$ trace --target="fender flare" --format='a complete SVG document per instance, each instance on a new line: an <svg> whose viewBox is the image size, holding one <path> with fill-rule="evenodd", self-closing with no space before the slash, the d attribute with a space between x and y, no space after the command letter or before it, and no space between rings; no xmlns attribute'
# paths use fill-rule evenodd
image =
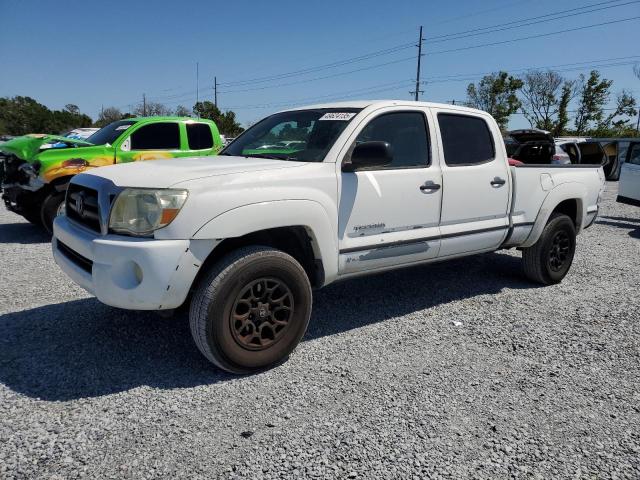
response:
<svg viewBox="0 0 640 480"><path fill-rule="evenodd" d="M587 189L583 184L575 182L567 182L559 185L553 188L545 198L538 213L533 227L528 237L520 247L529 247L536 243L540 237L554 209L562 202L568 200L576 200L577 204L576 218L573 219L576 225L576 234L580 233L583 227L584 220L586 216L586 209Z"/></svg>
<svg viewBox="0 0 640 480"><path fill-rule="evenodd" d="M241 206L222 213L208 221L193 234L192 239L222 239L240 237L251 233L274 228L298 226L304 227L312 240L312 246L315 257L322 262L325 278L325 284L331 282L337 277L338 269L338 255L336 222L332 222L325 208L318 202L311 200L290 199L255 203Z"/></svg>

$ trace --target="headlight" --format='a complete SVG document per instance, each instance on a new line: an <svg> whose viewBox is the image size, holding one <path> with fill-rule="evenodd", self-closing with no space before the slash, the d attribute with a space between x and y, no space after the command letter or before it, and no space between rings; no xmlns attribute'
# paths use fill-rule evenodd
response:
<svg viewBox="0 0 640 480"><path fill-rule="evenodd" d="M161 228L166 226L173 221L186 201L188 194L187 190L165 189L160 190L150 189L125 188L116 198L111 211L109 222L109 229L115 232L136 235L148 235Z"/></svg>

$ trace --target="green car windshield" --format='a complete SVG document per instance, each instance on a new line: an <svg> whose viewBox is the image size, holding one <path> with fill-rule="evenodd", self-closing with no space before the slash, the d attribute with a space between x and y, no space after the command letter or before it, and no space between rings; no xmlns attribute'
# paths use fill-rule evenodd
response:
<svg viewBox="0 0 640 480"><path fill-rule="evenodd" d="M100 145L111 144L127 129L137 121L135 120L120 120L109 124L88 137L86 141L95 145Z"/></svg>
<svg viewBox="0 0 640 480"><path fill-rule="evenodd" d="M220 153L224 155L268 158L307 162L322 162L329 150L351 120L356 116L360 109L348 108L340 109L316 109L281 112L268 117L248 129Z"/></svg>

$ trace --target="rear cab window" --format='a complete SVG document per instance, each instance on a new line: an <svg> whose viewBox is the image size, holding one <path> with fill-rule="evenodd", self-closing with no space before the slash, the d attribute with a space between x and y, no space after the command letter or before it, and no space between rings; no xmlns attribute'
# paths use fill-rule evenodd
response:
<svg viewBox="0 0 640 480"><path fill-rule="evenodd" d="M438 113L437 116L443 145L445 165L453 167L469 166L492 162L495 158L495 147L492 134L485 120L479 117L464 114Z"/></svg>
<svg viewBox="0 0 640 480"><path fill-rule="evenodd" d="M213 148L213 137L210 126L205 123L198 123L188 122L186 124L186 128L189 150L201 150Z"/></svg>

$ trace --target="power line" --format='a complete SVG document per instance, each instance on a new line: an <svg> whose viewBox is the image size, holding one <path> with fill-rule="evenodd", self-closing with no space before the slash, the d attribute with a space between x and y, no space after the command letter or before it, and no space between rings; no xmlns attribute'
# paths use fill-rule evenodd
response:
<svg viewBox="0 0 640 480"><path fill-rule="evenodd" d="M279 75L257 79L238 82L231 82L217 85L247 85L252 82L263 83L278 78L286 78L328 68L333 68L382 55L396 52L414 46L412 43L407 45L402 45L341 61ZM505 44L532 39L539 38L608 25L636 20L640 18L640 16L639 16L582 26L564 30L544 33L500 41L430 52L424 55L436 55ZM400 59L389 62L386 62L382 64L369 66L347 72L343 72L314 79L310 79L279 85L284 86L338 76L396 63L407 61L409 59ZM183 98L191 94L190 92L182 95L171 95L164 97L167 99L176 99ZM254 88L257 89L276 88L276 86L265 86ZM253 90L251 89L243 90L230 90L229 93ZM163 97L155 97L159 99Z"/></svg>
<svg viewBox="0 0 640 480"><path fill-rule="evenodd" d="M626 22L640 19L640 16L636 16L627 18L593 24L564 30L533 35L512 39L469 46L431 52L424 55L434 55L462 51L490 46L500 45L510 43L526 40L545 37L560 34L602 26Z"/></svg>
<svg viewBox="0 0 640 480"><path fill-rule="evenodd" d="M303 99L299 99L281 102L238 106L232 106L228 108L235 110L238 109L263 108L272 108L309 103L335 98L347 98L364 94L369 94L380 93L386 91L404 88L408 85L412 84L412 80L403 80L374 86L363 89L353 90L345 92L329 94L323 96L309 97Z"/></svg>
<svg viewBox="0 0 640 480"><path fill-rule="evenodd" d="M220 93L242 93L251 91L255 91L290 86L300 84L342 76L354 73L378 68L389 65L415 60L415 56L411 56L391 61L360 68L344 72L341 72L329 75L318 77L280 84L263 86L237 90L225 90Z"/></svg>
<svg viewBox="0 0 640 480"><path fill-rule="evenodd" d="M425 39L431 43L437 43L490 33L528 26L548 21L552 21L575 16L628 5L638 3L638 0L630 1L620 4L620 0L610 0L607 1L555 12L539 16L536 16L508 22L464 31L428 37ZM607 5L590 10L580 11L581 10L603 5ZM569 15L556 16L570 12L574 12ZM617 5L608 5L615 2Z"/></svg>
<svg viewBox="0 0 640 480"><path fill-rule="evenodd" d="M339 61L280 74L243 80L233 81L219 84L224 87L243 86L255 83L262 83L282 79L346 65L393 53L413 47L413 43L400 45ZM609 0L609 1L592 4L587 5L540 16L523 19L473 30L432 37L429 37L425 40L432 41L445 37L455 37L440 41L448 41L466 37L459 35L473 32L479 30L490 30L484 33L492 33L495 28L547 17L591 7L613 3L622 1L620 0ZM593 11L601 10L607 8L612 8L640 2L636 0L619 5L612 5L598 9L594 9ZM574 31L577 29L570 29L564 31ZM582 28L591 28L591 26L581 27ZM518 39L513 39L512 41L518 41ZM558 19L565 18L560 16Z"/></svg>
<svg viewBox="0 0 640 480"><path fill-rule="evenodd" d="M550 32L500 41L431 52L426 53L425 55L435 55L486 47L517 42L532 39L539 38L592 28L630 21L637 20L639 16L592 24L559 31ZM333 68L365 59L374 58L374 56L379 56L380 52L386 52L382 54L393 53L414 46L413 44L405 45L400 48L396 47L365 56L357 57L352 59L325 65L274 76L236 82L222 83L222 86L248 85L252 83L262 83L273 80L283 78L288 78L329 68ZM638 0L629 3L639 3ZM399 60L395 63L398 63L406 60ZM361 71L361 68L353 71ZM305 79L303 82L310 81ZM365 67L365 69L373 67ZM237 90L239 92L243 90Z"/></svg>
<svg viewBox="0 0 640 480"><path fill-rule="evenodd" d="M439 83L465 81L474 80L482 76L491 74L497 70L503 70L512 73L525 72L529 70L561 69L557 71L568 71L583 70L589 68L601 68L631 65L637 62L633 59L640 59L640 55L627 56L586 60L585 61L560 64L531 66L518 68L508 67L502 67L493 71L479 72L472 72L456 74L425 77L422 83ZM281 87L320 80L354 72L354 71L343 72L311 79L269 86L256 87L251 89L235 90L226 90L220 93L237 93L256 90L261 90ZM397 63L402 62L415 60L415 57L409 57L398 60L355 70L356 71L361 71ZM188 93L177 95L173 95L172 101L164 102L169 105L179 103L183 100L191 96L194 92L186 92ZM158 100L157 96L152 100Z"/></svg>
<svg viewBox="0 0 640 480"><path fill-rule="evenodd" d="M411 48L415 45L412 43L394 46L390 48L339 61L317 66L280 74L238 81L223 83L219 84L222 86L240 86L253 83L263 83L269 81L276 80L318 71L330 68L334 68L345 65L374 58L378 56L386 55L410 48Z"/></svg>

